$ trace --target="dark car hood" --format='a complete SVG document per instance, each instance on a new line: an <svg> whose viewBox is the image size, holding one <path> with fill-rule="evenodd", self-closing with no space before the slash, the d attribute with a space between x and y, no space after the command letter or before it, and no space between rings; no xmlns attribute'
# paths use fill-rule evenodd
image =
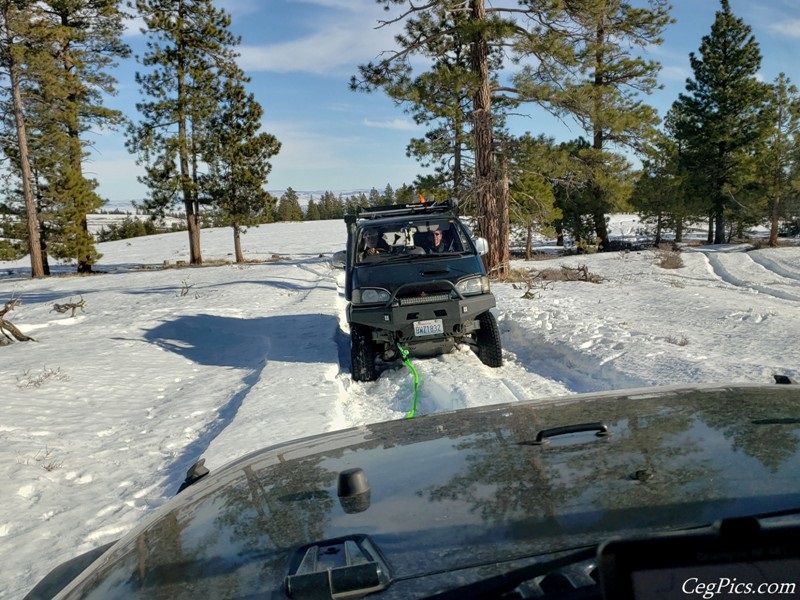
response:
<svg viewBox="0 0 800 600"><path fill-rule="evenodd" d="M407 281L422 284L439 280L446 280L454 283L469 275L480 275L485 273L480 258L476 255L443 254L445 255L404 255L392 256L386 259L379 258L375 263L355 265L352 272L352 289L370 287L383 288L392 292Z"/></svg>
<svg viewBox="0 0 800 600"><path fill-rule="evenodd" d="M538 555L595 543L614 535L707 524L724 517L800 508L800 386L686 389L664 389L612 395L573 396L551 400L490 406L367 426L304 439L255 453L213 473L160 508L148 521L117 543L70 587L63 598L156 597L167 597L284 598L283 584L300 547L329 539L355 535L367 536L385 558L395 579L410 580L432 573ZM361 468L369 481L370 493L349 501L337 496L339 472ZM551 437L547 444L533 444L540 430L590 422L606 424L611 435L598 437L592 431Z"/></svg>

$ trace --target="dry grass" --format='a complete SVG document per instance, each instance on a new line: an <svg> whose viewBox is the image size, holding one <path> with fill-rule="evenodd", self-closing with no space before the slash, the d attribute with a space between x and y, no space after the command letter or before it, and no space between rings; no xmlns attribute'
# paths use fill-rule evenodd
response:
<svg viewBox="0 0 800 600"><path fill-rule="evenodd" d="M679 251L675 250L668 244L662 244L656 254L656 264L660 267L666 269L678 269L685 266Z"/></svg>
<svg viewBox="0 0 800 600"><path fill-rule="evenodd" d="M63 461L58 460L53 457L53 450L45 446L45 448L38 451L32 456L23 456L18 453L17 463L23 465L36 465L49 472L59 469L64 465Z"/></svg>
<svg viewBox="0 0 800 600"><path fill-rule="evenodd" d="M548 282L559 281L581 281L593 283L599 283L603 281L602 277L590 272L586 265L581 265L577 267L571 267L563 264L560 268L549 268L538 270L533 268L529 269L513 269L506 275L496 280L506 283Z"/></svg>
<svg viewBox="0 0 800 600"><path fill-rule="evenodd" d="M540 295L540 291L545 290L556 281L581 281L593 283L601 283L604 278L590 272L586 266L572 267L563 265L559 268L549 268L541 270L531 269L512 269L504 277L498 278L498 281L509 283L516 289L526 289L521 298L530 299L537 299Z"/></svg>
<svg viewBox="0 0 800 600"><path fill-rule="evenodd" d="M664 338L666 342L680 346L685 346L689 344L688 338L684 335L678 336L673 336L671 335Z"/></svg>

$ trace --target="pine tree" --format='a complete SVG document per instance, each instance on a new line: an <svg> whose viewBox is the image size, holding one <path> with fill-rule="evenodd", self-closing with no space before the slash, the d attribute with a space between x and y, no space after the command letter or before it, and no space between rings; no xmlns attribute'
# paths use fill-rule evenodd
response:
<svg viewBox="0 0 800 600"><path fill-rule="evenodd" d="M234 48L240 41L228 31L232 20L225 11L214 6L212 0L135 0L135 6L146 26L144 31L150 38L141 64L150 71L137 73L136 78L145 100L136 105L144 120L130 127L128 147L137 153L146 173L142 180L149 188L148 208L161 214L176 202L183 202L189 235L190 263L202 264L199 214L200 210L199 167L206 121L218 111L221 73L229 72L236 59Z"/></svg>
<svg viewBox="0 0 800 600"><path fill-rule="evenodd" d="M371 207L380 206L382 203L382 201L380 193L377 189L373 187L370 191L368 196L369 206Z"/></svg>
<svg viewBox="0 0 800 600"><path fill-rule="evenodd" d="M532 257L532 242L535 229L547 233L552 229L551 224L560 219L563 214L555 205L554 184L565 174L567 158L566 153L556 148L553 140L542 136L535 138L527 134L516 141L510 168L510 212L512 222L522 225L526 230L525 251L527 260ZM561 168L553 168L559 164Z"/></svg>
<svg viewBox="0 0 800 600"><path fill-rule="evenodd" d="M382 195L381 200L383 204L390 205L395 203L395 196L394 191L391 185L387 184Z"/></svg>
<svg viewBox="0 0 800 600"><path fill-rule="evenodd" d="M676 137L683 147L681 157L694 192L706 197L709 216L709 242L724 243L726 213L738 202L736 196L753 178L750 162L757 148L762 142L770 125L765 109L769 88L757 79L762 54L748 24L732 14L728 0L721 0L721 9L717 12L709 34L702 38L698 54L690 53L690 62L694 76L686 82L686 94L680 94L672 109L682 116L676 122Z"/></svg>
<svg viewBox="0 0 800 600"><path fill-rule="evenodd" d="M684 179L681 175L678 145L667 134L661 134L654 139L646 150L641 169L636 178L630 203L636 210L642 223L651 224L655 227L655 245L661 244L664 230L669 229L674 232L676 242L682 242L684 224L688 216L689 201Z"/></svg>
<svg viewBox="0 0 800 600"><path fill-rule="evenodd" d="M204 160L209 166L209 174L202 176L201 187L209 196L212 203L225 223L229 224L233 230L235 259L237 263L245 262L241 247L241 234L244 227L259 223L263 214L274 209L270 202L272 198L265 190L268 175L271 169L269 159L279 151L280 144L273 135L260 131L263 110L252 95L247 93L244 87L247 79L239 68L235 68L228 73L223 85L221 100L215 113L210 119L203 137L204 143Z"/></svg>
<svg viewBox="0 0 800 600"><path fill-rule="evenodd" d="M591 148L581 153L590 169L590 204L586 208L593 221L598 247L603 248L609 244L605 213L623 208L626 198L617 194L627 188L617 178L620 159L610 153L611 146L627 146L641 151L646 140L654 135L658 119L655 109L643 103L640 96L652 92L657 86L656 77L661 65L632 54L635 48L643 49L661 43L661 32L671 20L667 0L650 0L648 8L637 8L620 0L573 0L567 4L567 15L574 26L564 34L574 48L571 54L557 54L549 58L558 76L558 81L542 86L539 74L530 81L530 71L525 71L515 79L522 92L550 105L557 114L573 116L592 141Z"/></svg>
<svg viewBox="0 0 800 600"><path fill-rule="evenodd" d="M312 198L309 201L305 215L305 221L317 221L321 219L320 213L318 207L312 196Z"/></svg>
<svg viewBox="0 0 800 600"><path fill-rule="evenodd" d="M51 250L59 258L76 258L79 272L88 272L100 256L94 246L94 239L88 230L86 215L99 209L105 203L96 193L97 182L84 176L82 167L87 143L83 135L93 127L114 127L122 122L122 114L103 105L103 94L114 94L116 81L108 70L116 65L116 59L128 57L130 50L121 40L124 27L118 0L51 0L39 3L39 11L49 25L51 38L49 44L56 69L53 79L42 77L39 83L44 101L43 112L50 111L49 124L55 137L64 137L61 146L68 150L55 173L45 174L52 197L64 221L60 243Z"/></svg>
<svg viewBox="0 0 800 600"><path fill-rule="evenodd" d="M344 207L342 201L332 191L325 191L321 196L318 206L319 207L320 215L323 220L336 219L340 219L344 217Z"/></svg>
<svg viewBox="0 0 800 600"><path fill-rule="evenodd" d="M443 119L452 132L453 152L458 152L461 142L463 99L469 97L468 120L470 126L474 166L471 188L476 199L477 230L489 241L489 253L486 258L491 270L502 273L508 269L509 254L508 237L508 201L494 142L495 130L499 120L492 110L492 47L494 43L511 46L508 38L519 29L510 14L502 15L507 9L487 8L485 0L436 0L419 6L410 1L398 17L382 22L380 26L401 22L405 22L405 33L397 38L401 48L376 63L370 63L359 68L360 77L351 80L351 88L369 91L380 88L398 101L411 102L421 123L431 119ZM429 75L413 79L410 57L415 54L431 58L435 67ZM400 0L377 0L388 11L394 5L407 4ZM436 95L426 97L422 88L427 84L434 86ZM451 93L440 94L449 84ZM512 13L525 12L525 9L512 9ZM442 106L436 107L431 104L441 100ZM459 169L462 163L459 155L456 163ZM454 182L463 175L454 173ZM456 62L450 60L458 54Z"/></svg>
<svg viewBox="0 0 800 600"><path fill-rule="evenodd" d="M299 203L299 198L296 192L290 186L280 198L276 209L275 220L284 222L293 221L303 221L303 213Z"/></svg>
<svg viewBox="0 0 800 600"><path fill-rule="evenodd" d="M791 198L796 198L798 193L793 181L793 175L800 167L800 96L797 88L784 73L780 73L771 87L768 105L768 114L771 124L764 150L758 157L758 172L764 193L768 202L768 216L770 224L769 246L777 246L780 219L786 216L786 202Z"/></svg>
<svg viewBox="0 0 800 600"><path fill-rule="evenodd" d="M26 136L26 160L22 160L19 150L9 152L11 146L5 142L4 149L18 169L30 169L30 173L20 176L28 216L38 215L38 231L32 239L37 238L43 273L48 274L47 252L59 258L76 258L79 272L88 272L99 257L87 228L86 215L102 206L103 201L95 192L97 182L84 176L83 165L90 142L85 133L93 127L113 127L121 123L121 113L103 106L104 96L114 93L115 80L108 72L118 58L126 57L130 51L121 41L123 17L116 0L44 0L40 2L13 2L5 8L15 8L21 18L17 20L18 32L25 44L18 44L16 78L20 102L25 104ZM31 193L35 196L34 207L29 207ZM32 191L25 189L30 184Z"/></svg>
<svg viewBox="0 0 800 600"><path fill-rule="evenodd" d="M39 278L45 275L39 236L39 220L34 197L33 176L30 165L28 131L22 94L22 64L24 60L25 44L24 34L28 21L27 4L10 0L0 0L0 62L8 79L11 109L13 116L13 133L9 136L4 136L4 148L8 151L14 148L18 161L27 228L27 235L32 277Z"/></svg>

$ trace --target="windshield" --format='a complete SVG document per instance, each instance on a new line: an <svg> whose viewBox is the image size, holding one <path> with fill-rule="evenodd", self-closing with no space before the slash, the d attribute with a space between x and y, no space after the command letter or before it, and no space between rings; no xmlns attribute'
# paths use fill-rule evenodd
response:
<svg viewBox="0 0 800 600"><path fill-rule="evenodd" d="M467 234L455 219L428 219L404 221L389 224L373 225L362 228L357 241L357 252L358 262L372 262L396 259L400 257L425 256L447 254L458 254L472 250Z"/></svg>

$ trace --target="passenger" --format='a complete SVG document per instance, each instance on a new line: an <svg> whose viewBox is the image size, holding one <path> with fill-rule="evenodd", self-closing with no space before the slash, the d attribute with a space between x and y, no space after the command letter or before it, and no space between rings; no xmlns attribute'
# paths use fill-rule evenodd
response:
<svg viewBox="0 0 800 600"><path fill-rule="evenodd" d="M377 230L372 229L366 231L364 234L364 256L370 256L386 252L387 249L384 242L381 239Z"/></svg>

